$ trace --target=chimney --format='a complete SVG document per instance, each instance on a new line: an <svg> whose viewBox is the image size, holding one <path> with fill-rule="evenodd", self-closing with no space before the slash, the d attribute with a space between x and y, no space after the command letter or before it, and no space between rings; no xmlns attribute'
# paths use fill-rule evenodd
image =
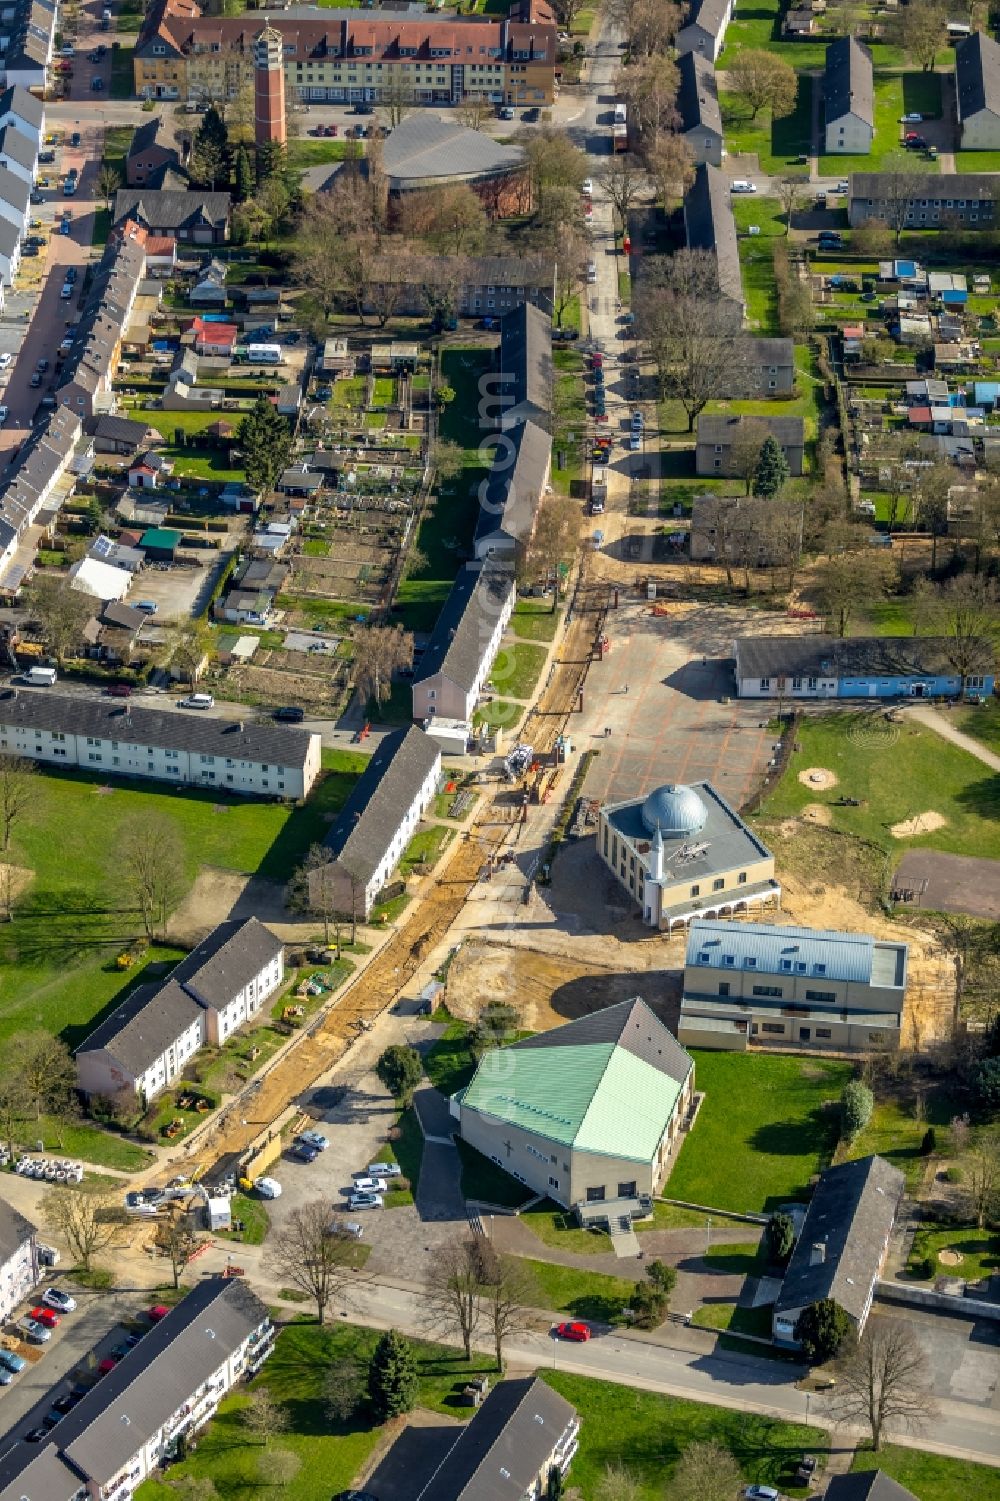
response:
<svg viewBox="0 0 1000 1501"><path fill-rule="evenodd" d="M820 1265L825 1263L826 1257L826 1247L825 1242L814 1242L811 1247L810 1260L810 1265Z"/></svg>

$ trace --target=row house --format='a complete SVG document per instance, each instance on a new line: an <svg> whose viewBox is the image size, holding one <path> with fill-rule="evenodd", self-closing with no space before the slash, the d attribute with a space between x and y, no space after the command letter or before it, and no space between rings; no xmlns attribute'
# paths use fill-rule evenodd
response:
<svg viewBox="0 0 1000 1501"><path fill-rule="evenodd" d="M186 715L49 691L43 694L11 689L0 696L0 751L49 764L72 766L105 774L136 777L297 801L307 796L320 770L320 735L267 722L228 721L197 714Z"/></svg>
<svg viewBox="0 0 1000 1501"><path fill-rule="evenodd" d="M0 585L7 589L16 589L31 560L26 557L21 564L15 564L15 558L30 528L36 524L44 511L58 506L60 488L66 489L65 478L71 466L82 432L81 420L73 412L58 408L41 424L33 429L25 445L18 451L14 473L0 492Z"/></svg>
<svg viewBox="0 0 1000 1501"><path fill-rule="evenodd" d="M113 382L121 352L122 340L146 272L145 250L141 240L131 238L127 224L108 244L96 271L63 368L56 395L59 404L68 407L82 418L89 419L110 403Z"/></svg>
<svg viewBox="0 0 1000 1501"><path fill-rule="evenodd" d="M144 1481L150 1478L211 1420L224 1396L259 1371L274 1348L274 1329L265 1306L241 1279L213 1278L200 1282L104 1375L40 1443L15 1445L0 1460L0 1501L127 1501Z"/></svg>
<svg viewBox="0 0 1000 1501"><path fill-rule="evenodd" d="M268 25L281 35L288 96L311 102L380 102L401 96L417 104L460 104L469 97L516 105L548 105L554 102L558 38L552 17L525 20L487 16L456 17L453 13L329 10L322 13L269 14ZM234 98L252 77L254 46L262 26L254 17L204 17L193 0L159 0L148 9L134 52L134 87L138 97L216 100Z"/></svg>
<svg viewBox="0 0 1000 1501"><path fill-rule="evenodd" d="M219 1046L258 1015L266 1000L275 994L284 980L284 951L282 942L255 918L220 923L162 982L139 987L83 1041L76 1054L79 1088L88 1096L114 1097L138 1095L147 1102L178 1081L190 1059L206 1045Z"/></svg>
<svg viewBox="0 0 1000 1501"><path fill-rule="evenodd" d="M516 596L513 565L492 563L464 564L454 583L413 676L413 718L421 723L437 718L469 724L499 655L502 640L513 610Z"/></svg>
<svg viewBox="0 0 1000 1501"><path fill-rule="evenodd" d="M8 1202L0 1198L0 1321L6 1323L16 1309L29 1295L39 1280L40 1272L36 1239L36 1227Z"/></svg>

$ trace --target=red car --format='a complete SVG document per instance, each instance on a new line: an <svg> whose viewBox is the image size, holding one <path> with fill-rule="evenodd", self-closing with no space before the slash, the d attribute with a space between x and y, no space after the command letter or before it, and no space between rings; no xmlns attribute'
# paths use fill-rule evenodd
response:
<svg viewBox="0 0 1000 1501"><path fill-rule="evenodd" d="M100 1361L98 1368L98 1373L99 1377L109 1373L115 1368L118 1362L113 1357L106 1357Z"/></svg>
<svg viewBox="0 0 1000 1501"><path fill-rule="evenodd" d="M151 1322L155 1324L162 1320L169 1312L169 1308L164 1305L154 1305L148 1311L148 1316Z"/></svg>
<svg viewBox="0 0 1000 1501"><path fill-rule="evenodd" d="M587 1342L592 1337L589 1325L581 1322L565 1322L556 1326L556 1335L560 1338L573 1342Z"/></svg>
<svg viewBox="0 0 1000 1501"><path fill-rule="evenodd" d="M31 1310L30 1318L50 1329L56 1327L61 1321L61 1317L52 1310L44 1306L39 1306Z"/></svg>

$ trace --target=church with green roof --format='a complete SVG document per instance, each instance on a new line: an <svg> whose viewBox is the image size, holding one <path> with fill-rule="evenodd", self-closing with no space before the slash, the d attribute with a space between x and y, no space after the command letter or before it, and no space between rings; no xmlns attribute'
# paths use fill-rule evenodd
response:
<svg viewBox="0 0 1000 1501"><path fill-rule="evenodd" d="M648 1199L661 1188L673 1149L691 1107L694 1090L694 1065L690 1056L641 998L632 999L483 1055L471 1084L451 1099L452 1114L458 1118L463 1139L526 1186L568 1208L579 1208L580 1218L591 1224L601 1218L603 1204L618 1219L640 1215Z"/></svg>

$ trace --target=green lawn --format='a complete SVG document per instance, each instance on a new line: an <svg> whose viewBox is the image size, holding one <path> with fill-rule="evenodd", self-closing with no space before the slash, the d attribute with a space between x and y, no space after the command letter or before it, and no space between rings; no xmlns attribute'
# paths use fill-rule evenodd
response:
<svg viewBox="0 0 1000 1501"><path fill-rule="evenodd" d="M830 1446L828 1436L815 1427L780 1422L749 1412L739 1412L613 1384L558 1370L544 1373L544 1379L577 1408L581 1421L578 1452L568 1476L570 1485L578 1487L586 1501L594 1501L606 1466L616 1462L626 1467L639 1483L635 1501L685 1501L670 1484L672 1473L683 1451L695 1441L715 1441L733 1453L747 1482L773 1485L790 1496L805 1496L808 1489L794 1486L794 1471L805 1452L815 1453L823 1466ZM984 1490L971 1501L987 1501ZM937 1493L926 1490L917 1494L930 1498Z"/></svg>
<svg viewBox="0 0 1000 1501"><path fill-rule="evenodd" d="M528 598L517 601L511 620L511 628L518 638L548 642L553 641L562 611L552 609L550 601L544 599Z"/></svg>
<svg viewBox="0 0 1000 1501"><path fill-rule="evenodd" d="M523 704L501 699L495 699L477 710L474 715L474 723L477 727L482 724L500 727L510 734L526 711Z"/></svg>
<svg viewBox="0 0 1000 1501"><path fill-rule="evenodd" d="M139 967L123 973L116 966L117 955L135 942L142 929L135 903L118 876L118 831L125 820L139 816L169 819L178 829L184 846L186 879L191 884L203 864L251 874L256 871L283 882L308 848L328 829L329 815L341 807L367 758L339 751L304 808L293 810L277 804L221 797L219 793L129 781L117 784L104 777L40 770L34 782L35 800L13 832L11 854L14 863L33 872L33 879L15 904L15 921L0 928L0 963L3 967L3 1007L0 1016L0 1039L19 1030L40 1027L76 1047L107 1008L140 979ZM177 950L154 950L150 957L172 962L181 956Z"/></svg>
<svg viewBox="0 0 1000 1501"><path fill-rule="evenodd" d="M999 1475L996 1468L966 1460L952 1458L887 1443L877 1454L861 1448L856 1452L852 1465L854 1471L880 1469L924 1501L995 1501Z"/></svg>
<svg viewBox="0 0 1000 1501"><path fill-rule="evenodd" d="M454 478L442 484L435 502L430 506L417 531L416 545L426 562L401 582L394 606L394 614L407 628L430 632L453 584L461 560L470 555L478 513L478 488L486 473L477 448L486 433L479 414L479 379L490 367L493 353L488 349L453 346L441 351L441 380L455 391L455 399L441 412L440 437L455 443L463 450L463 466Z"/></svg>
<svg viewBox="0 0 1000 1501"><path fill-rule="evenodd" d="M422 1160L424 1137L413 1108L409 1107L400 1113L396 1123L397 1138L392 1142L386 1142L377 1152L372 1160L397 1162L410 1186L409 1190L400 1189L390 1186L386 1201L387 1207L398 1207L411 1202L419 1182Z"/></svg>
<svg viewBox="0 0 1000 1501"><path fill-rule="evenodd" d="M302 170L315 166L340 161L355 153L355 141L332 139L292 138L287 144L287 159L289 167L296 170Z"/></svg>
<svg viewBox="0 0 1000 1501"><path fill-rule="evenodd" d="M232 1219L243 1222L244 1229L240 1231L217 1232L224 1240L242 1244L259 1245L263 1243L270 1228L270 1218L264 1201L259 1197L241 1193L236 1193L231 1200Z"/></svg>
<svg viewBox="0 0 1000 1501"><path fill-rule="evenodd" d="M226 450L206 447L180 446L167 442L158 451L173 463L176 477L218 481L222 483L236 482L243 480L243 471L227 464Z"/></svg>
<svg viewBox="0 0 1000 1501"><path fill-rule="evenodd" d="M134 97L134 80L133 59L134 43L130 44L120 44L113 48L111 56L111 72L109 96L113 100L126 100Z"/></svg>
<svg viewBox="0 0 1000 1501"><path fill-rule="evenodd" d="M531 700L548 651L544 646L518 641L509 645L501 645L494 664L487 686L490 690L521 700Z"/></svg>
<svg viewBox="0 0 1000 1501"><path fill-rule="evenodd" d="M41 1140L45 1151L96 1165L127 1172L140 1171L153 1160L152 1154L143 1147L87 1121L82 1121L66 1124L44 1115L40 1120L31 1119L23 1122L16 1134L22 1145L33 1148L36 1141Z"/></svg>
<svg viewBox="0 0 1000 1501"><path fill-rule="evenodd" d="M920 1229L915 1236L908 1264L910 1272L923 1274L921 1264L929 1258L934 1264L933 1276L944 1275L975 1281L989 1277L1000 1268L1000 1232L988 1229L980 1230L974 1227L953 1226L946 1229ZM952 1250L962 1258L960 1264L949 1264L938 1259L942 1250Z"/></svg>
<svg viewBox="0 0 1000 1501"><path fill-rule="evenodd" d="M320 1330L312 1321L289 1324L278 1334L275 1350L254 1384L264 1386L286 1411L290 1430L272 1440L272 1449L290 1449L302 1462L296 1477L281 1486L283 1501L324 1501L349 1487L385 1432L363 1411L346 1424L329 1420L321 1397L325 1372L334 1361L352 1356L367 1366L379 1335L374 1331L343 1323ZM172 1481L188 1477L213 1480L219 1495L231 1501L262 1493L257 1467L261 1447L248 1437L240 1416L249 1399L242 1386L238 1394L226 1398L209 1426L199 1434L197 1450L169 1471ZM468 1418L474 1410L457 1404L456 1391L475 1375L495 1372L490 1360L476 1356L470 1365L450 1348L413 1340L420 1380L419 1406L456 1417ZM142 1501L175 1501L177 1491L166 1480L146 1481L137 1493Z"/></svg>
<svg viewBox="0 0 1000 1501"><path fill-rule="evenodd" d="M581 450L579 439L587 420L587 411L583 379L584 362L582 356L572 349L556 349L553 354L557 395L555 404L561 415L558 429L554 436L553 451L553 483L561 492L572 493L573 484L581 479ZM568 442L571 435L574 441Z"/></svg>
<svg viewBox="0 0 1000 1501"><path fill-rule="evenodd" d="M830 808L832 828L868 839L894 856L913 846L925 846L964 855L972 851L985 858L1000 858L1000 780L975 758L926 729L913 724L893 725L884 720L881 711L858 710L806 718L797 733L801 750L792 755L788 771L761 809L762 817L775 818L798 814L805 803L819 801ZM890 827L930 809L947 820L942 828L904 838L894 838ZM820 793L798 781L798 772L807 767L831 768L839 778L838 788ZM838 807L835 800L844 794L861 800L861 807Z"/></svg>
<svg viewBox="0 0 1000 1501"><path fill-rule="evenodd" d="M972 736L994 751L1000 752L1000 702L991 698L985 705L964 707L950 712L950 719L959 729Z"/></svg>
<svg viewBox="0 0 1000 1501"><path fill-rule="evenodd" d="M141 407L129 410L128 415L135 420L144 422L161 433L164 439L172 440L176 430L182 430L186 435L199 434L220 420L221 411L201 412L169 412L158 409Z"/></svg>
<svg viewBox="0 0 1000 1501"><path fill-rule="evenodd" d="M757 238L744 238L739 241L739 246L748 323L753 330L763 336L775 336L779 334L778 313L778 301L771 246L764 236Z"/></svg>
<svg viewBox="0 0 1000 1501"><path fill-rule="evenodd" d="M453 837L454 831L441 825L433 825L416 831L405 850L400 861L399 872L403 878L415 872L421 873L434 867L444 849Z"/></svg>
<svg viewBox="0 0 1000 1501"><path fill-rule="evenodd" d="M635 1281L543 1261L525 1259L521 1263L530 1275L537 1289L530 1297L536 1306L571 1318L610 1323L620 1320L623 1309L627 1306L635 1287Z"/></svg>
<svg viewBox="0 0 1000 1501"><path fill-rule="evenodd" d="M448 1098L471 1081L477 1065L469 1043L470 1029L465 1022L453 1019L448 1022L443 1036L433 1043L424 1058L424 1068L430 1083Z"/></svg>
<svg viewBox="0 0 1000 1501"><path fill-rule="evenodd" d="M797 382L797 393L791 398L778 401L765 399L710 401L704 410L708 415L721 414L799 416L803 418L807 445L815 441L819 426L821 385L817 374L815 357L807 344L797 344L794 351ZM661 425L666 432L674 434L687 434L687 419L680 401L666 400L659 404Z"/></svg>
<svg viewBox="0 0 1000 1501"><path fill-rule="evenodd" d="M761 238L785 237L786 227L784 210L779 198L765 195L759 196L742 196L736 195L732 200L734 218L738 230L745 235L751 226L755 226L759 229Z"/></svg>
<svg viewBox="0 0 1000 1501"><path fill-rule="evenodd" d="M563 1210L550 1200L546 1200L521 1214L521 1222L548 1246L560 1250L581 1254L608 1253L611 1249L610 1237L603 1229L583 1229L577 1223L574 1214Z"/></svg>
<svg viewBox="0 0 1000 1501"><path fill-rule="evenodd" d="M696 1086L706 1095L694 1128L684 1143L665 1190L671 1198L743 1212L768 1213L781 1202L808 1199L812 1176L829 1163L838 1138L839 1115L836 1104L843 1086L854 1072L850 1065L838 1061L763 1054L730 1054L696 1050Z"/></svg>
<svg viewBox="0 0 1000 1501"><path fill-rule="evenodd" d="M1000 172L1000 151L971 151L958 151L954 154L956 169L959 173L978 173L982 172L993 173Z"/></svg>
<svg viewBox="0 0 1000 1501"><path fill-rule="evenodd" d="M719 97L723 110L726 145L729 154L756 153L761 170L770 175L805 177L808 173L808 164L796 164L795 158L811 150L812 78L800 73L796 105L791 115L773 121L768 110L761 111L756 120L751 120L745 105L734 95L723 93Z"/></svg>
<svg viewBox="0 0 1000 1501"><path fill-rule="evenodd" d="M941 75L917 73L895 74L875 73L875 136L870 153L861 155L840 154L820 155L818 166L820 176L846 176L853 172L880 170L886 157L901 151L904 131L911 128L900 124L903 113L918 112L936 116L941 114ZM932 172L939 170L935 163L920 158L920 170Z"/></svg>
<svg viewBox="0 0 1000 1501"><path fill-rule="evenodd" d="M909 1190L914 1191L921 1181L926 1161L921 1155L921 1143L928 1126L934 1126L939 1134L961 1110L959 1098L940 1087L924 1098L924 1118L917 1120L911 1099L903 1103L897 1098L877 1098L871 1119L864 1130L843 1154L846 1161L877 1153L890 1161L905 1174Z"/></svg>

